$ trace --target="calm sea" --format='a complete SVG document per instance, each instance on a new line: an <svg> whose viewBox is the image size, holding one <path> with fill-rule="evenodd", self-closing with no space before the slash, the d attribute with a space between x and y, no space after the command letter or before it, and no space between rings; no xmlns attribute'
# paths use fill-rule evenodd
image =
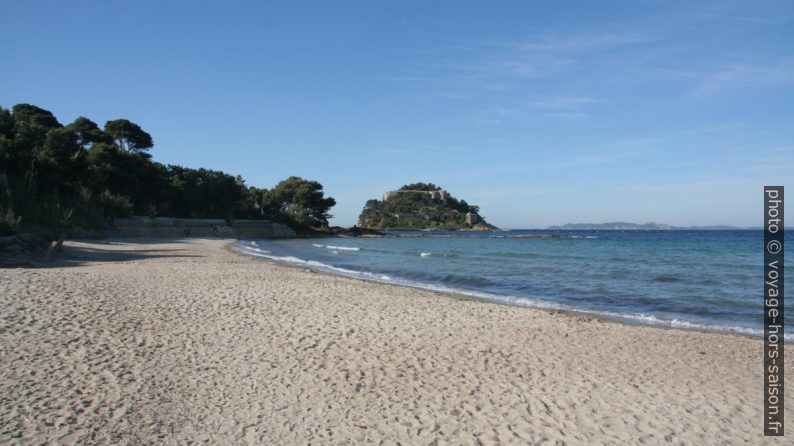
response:
<svg viewBox="0 0 794 446"><path fill-rule="evenodd" d="M763 232L759 230L713 231L567 231L519 230L481 233L429 233L435 236L456 235L452 238L342 238L239 241L235 249L243 253L346 276L428 289L456 292L487 300L516 305L581 311L621 320L672 327L733 331L755 335L762 334L763 258ZM560 238L516 238L517 235L558 234ZM788 299L786 323L790 326L794 312ZM791 265L791 255L785 255L786 262Z"/></svg>

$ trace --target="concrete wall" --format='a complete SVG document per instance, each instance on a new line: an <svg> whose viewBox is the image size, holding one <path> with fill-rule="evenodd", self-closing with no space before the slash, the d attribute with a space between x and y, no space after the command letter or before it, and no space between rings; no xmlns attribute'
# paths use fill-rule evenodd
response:
<svg viewBox="0 0 794 446"><path fill-rule="evenodd" d="M404 190L388 191L383 193L382 196L383 201L386 201L390 198L400 193L422 193L430 195L432 200L438 200L446 203L447 199L447 191L441 189L431 191L417 190Z"/></svg>
<svg viewBox="0 0 794 446"><path fill-rule="evenodd" d="M126 219L117 219L114 223L115 228L103 230L94 230L76 229L69 231L68 238L142 237L218 237L241 238L285 238L295 236L295 232L287 226L277 222L256 220L232 220L228 222L222 219L194 219L134 217Z"/></svg>

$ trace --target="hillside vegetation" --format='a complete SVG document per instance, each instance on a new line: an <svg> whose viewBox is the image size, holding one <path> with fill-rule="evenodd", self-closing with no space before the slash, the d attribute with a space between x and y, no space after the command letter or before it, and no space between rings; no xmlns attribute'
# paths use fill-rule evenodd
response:
<svg viewBox="0 0 794 446"><path fill-rule="evenodd" d="M358 226L375 229L411 229L424 230L428 229L449 230L464 230L469 229L480 230L497 229L493 226L488 224L479 214L479 207L475 205L470 205L464 200L458 200L432 183L414 183L402 187L392 193L385 200L371 200L367 201L358 219ZM431 191L443 192L445 198L432 197Z"/></svg>
<svg viewBox="0 0 794 446"><path fill-rule="evenodd" d="M26 230L34 230L52 235L69 227L104 228L115 218L133 215L193 218L234 218L271 219L284 222L294 227L326 227L335 199L325 196L321 183L291 176L270 190L246 185L242 178L219 171L161 164L152 160L149 151L154 145L153 138L138 125L125 119L107 121L103 128L83 116L63 126L51 112L30 104L17 104L10 110L0 107L0 236Z"/></svg>

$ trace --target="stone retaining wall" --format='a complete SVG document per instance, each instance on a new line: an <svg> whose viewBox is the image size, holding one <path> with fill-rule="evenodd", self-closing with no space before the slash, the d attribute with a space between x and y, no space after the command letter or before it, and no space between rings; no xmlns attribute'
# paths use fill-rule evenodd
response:
<svg viewBox="0 0 794 446"><path fill-rule="evenodd" d="M140 237L217 237L242 238L286 238L295 236L295 231L283 224L271 221L251 220L197 219L133 217L126 219L117 219L114 223L115 228L103 230L89 230L76 228L69 231L68 238Z"/></svg>

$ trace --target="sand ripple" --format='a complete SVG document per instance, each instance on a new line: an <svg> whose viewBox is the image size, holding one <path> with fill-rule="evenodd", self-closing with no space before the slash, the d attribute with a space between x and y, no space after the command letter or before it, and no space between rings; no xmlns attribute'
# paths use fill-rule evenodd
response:
<svg viewBox="0 0 794 446"><path fill-rule="evenodd" d="M741 444L761 442L761 341L735 336L630 326L563 314L463 300L433 293L336 277L284 267L231 253L221 239L138 243L69 243L62 267L0 270L0 444L208 443L216 444L541 444Z"/></svg>

